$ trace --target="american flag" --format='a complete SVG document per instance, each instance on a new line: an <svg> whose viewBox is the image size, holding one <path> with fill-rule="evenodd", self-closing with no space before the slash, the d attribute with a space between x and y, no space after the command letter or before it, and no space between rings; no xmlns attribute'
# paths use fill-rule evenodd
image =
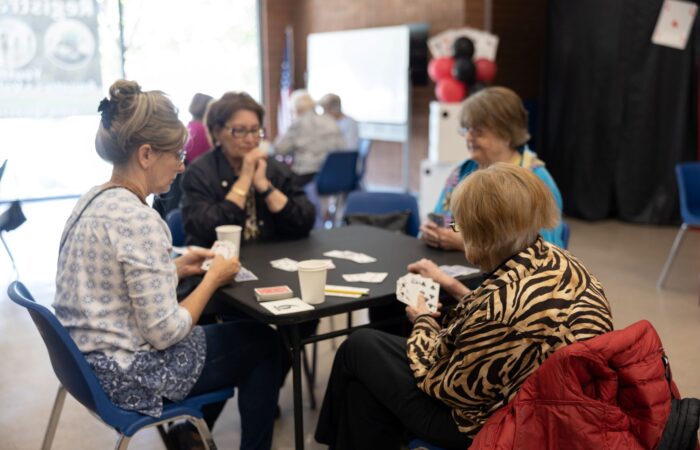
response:
<svg viewBox="0 0 700 450"><path fill-rule="evenodd" d="M293 63L293 29L291 25L287 25L285 29L285 44L281 66L280 83L280 96L277 114L277 127L278 135L283 135L287 130L292 120L289 101L290 95L293 89L294 80L293 79L294 70Z"/></svg>

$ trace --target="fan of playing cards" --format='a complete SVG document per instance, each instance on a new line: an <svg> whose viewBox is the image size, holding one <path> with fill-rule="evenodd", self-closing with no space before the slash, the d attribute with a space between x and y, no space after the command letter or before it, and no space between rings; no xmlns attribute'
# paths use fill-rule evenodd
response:
<svg viewBox="0 0 700 450"><path fill-rule="evenodd" d="M423 277L417 274L410 273L398 279L396 285L396 294L398 300L410 306L417 307L418 294L422 294L425 300L427 306L430 312L437 312L439 293L440 287L438 283L429 278Z"/></svg>

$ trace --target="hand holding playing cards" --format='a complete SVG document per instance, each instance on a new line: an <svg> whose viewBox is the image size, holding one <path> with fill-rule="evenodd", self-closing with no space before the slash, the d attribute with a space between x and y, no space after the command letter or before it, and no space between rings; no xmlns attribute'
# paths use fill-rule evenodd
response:
<svg viewBox="0 0 700 450"><path fill-rule="evenodd" d="M411 323L415 322L416 318L422 315L429 315L434 318L439 318L441 314L439 310L442 307L442 303L438 303L438 311L432 313L429 308L423 295L422 294L418 294L416 306L406 306L405 310L408 319Z"/></svg>
<svg viewBox="0 0 700 450"><path fill-rule="evenodd" d="M238 258L234 257L227 259L220 254L216 254L211 261L209 268L205 277L205 279L210 278L218 287L231 283L240 269L240 263Z"/></svg>
<svg viewBox="0 0 700 450"><path fill-rule="evenodd" d="M204 271L201 266L203 262L206 258L214 257L216 255L211 250L191 245L183 255L175 259L174 262L176 264L178 277L182 278L203 273Z"/></svg>
<svg viewBox="0 0 700 450"><path fill-rule="evenodd" d="M409 272L418 274L424 277L429 278L441 285L441 287L444 286L451 281L451 277L444 273L433 261L424 258L407 266Z"/></svg>

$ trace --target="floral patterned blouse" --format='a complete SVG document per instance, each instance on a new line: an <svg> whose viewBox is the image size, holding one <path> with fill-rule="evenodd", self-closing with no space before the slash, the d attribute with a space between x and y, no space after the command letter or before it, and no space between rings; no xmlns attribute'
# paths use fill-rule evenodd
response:
<svg viewBox="0 0 700 450"><path fill-rule="evenodd" d="M179 306L176 296L177 275L176 268L170 257L172 240L169 230L156 211L141 202L135 194L124 188L104 189L96 186L80 199L67 222L61 241L65 243L59 253L54 306L58 319L66 328L92 367L106 392L114 403L121 407L158 417L162 411L162 397L177 401L185 397L201 374L206 352L206 342L202 327L192 328L192 318L187 310Z"/></svg>

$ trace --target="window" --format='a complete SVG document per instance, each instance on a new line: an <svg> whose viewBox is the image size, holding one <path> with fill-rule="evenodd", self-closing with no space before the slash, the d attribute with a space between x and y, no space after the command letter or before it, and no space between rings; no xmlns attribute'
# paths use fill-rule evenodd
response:
<svg viewBox="0 0 700 450"><path fill-rule="evenodd" d="M0 186L0 200L78 195L109 178L111 166L100 159L94 149L94 137L99 121L97 106L113 81L121 76L121 58L119 42L119 10L117 0L57 0L50 2L35 0L37 8L23 8L23 2L0 3L0 40L15 44L0 46L0 161L9 160ZM180 110L180 119L186 123L191 119L187 110L193 94L200 91L216 98L228 90L247 91L256 99L261 100L261 83L258 0L178 2L163 0L122 0L122 19L126 50L124 54L126 78L138 81L145 90L157 89L166 92ZM89 45L91 35L97 38Z"/></svg>

